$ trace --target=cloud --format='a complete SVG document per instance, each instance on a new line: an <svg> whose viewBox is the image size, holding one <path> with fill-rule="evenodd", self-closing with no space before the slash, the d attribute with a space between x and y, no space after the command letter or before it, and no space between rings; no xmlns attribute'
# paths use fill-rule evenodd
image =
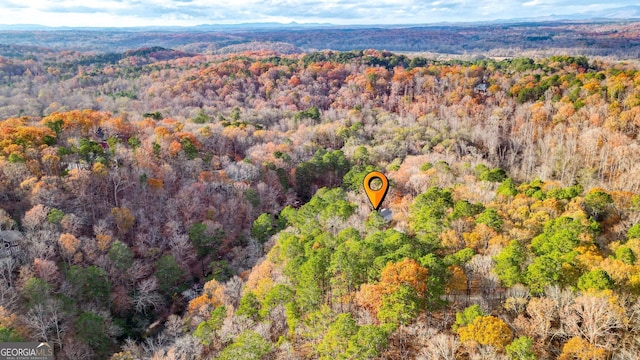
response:
<svg viewBox="0 0 640 360"><path fill-rule="evenodd" d="M636 1L620 0L611 3L604 0L404 0L295 0L196 0L104 0L97 2L85 0L32 0L28 2L16 0L0 0L0 24L33 23L54 26L129 26L160 25L187 25L276 21L281 22L328 22L338 24L414 24L445 21L472 21L541 16L582 12L592 9L602 9L634 5Z"/></svg>
<svg viewBox="0 0 640 360"><path fill-rule="evenodd" d="M10 9L22 8L23 9L25 8L29 8L29 5L24 3L24 2L13 1L11 0L7 0L7 1L0 6L0 7Z"/></svg>
<svg viewBox="0 0 640 360"><path fill-rule="evenodd" d="M46 12L55 13L81 13L88 14L101 13L105 11L99 8L83 6L70 7L58 6L50 6L45 9Z"/></svg>
<svg viewBox="0 0 640 360"><path fill-rule="evenodd" d="M523 3L522 5L526 7L544 5L545 3L544 1L540 0L533 0Z"/></svg>

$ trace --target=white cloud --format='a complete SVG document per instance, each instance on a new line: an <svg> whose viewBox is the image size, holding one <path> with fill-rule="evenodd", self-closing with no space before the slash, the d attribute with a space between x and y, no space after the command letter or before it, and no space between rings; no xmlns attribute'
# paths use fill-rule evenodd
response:
<svg viewBox="0 0 640 360"><path fill-rule="evenodd" d="M534 1L529 1L522 4L523 6L528 7L532 6L536 6L540 5L545 4L545 2L541 0L532 0Z"/></svg>
<svg viewBox="0 0 640 360"><path fill-rule="evenodd" d="M598 9L635 5L635 1L625 0L610 2L603 0L434 0L430 1L410 0L235 0L104 0L97 1L84 0L2 0L0 4L0 24L39 24L53 26L135 26L158 25L187 25L275 21L280 22L328 22L338 24L414 24L444 21L470 21L542 16L552 14L565 14L585 11L588 5Z"/></svg>

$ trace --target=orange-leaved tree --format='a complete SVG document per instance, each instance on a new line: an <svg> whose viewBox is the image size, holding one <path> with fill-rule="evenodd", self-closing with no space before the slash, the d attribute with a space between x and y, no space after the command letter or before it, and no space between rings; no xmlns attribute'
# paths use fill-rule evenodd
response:
<svg viewBox="0 0 640 360"><path fill-rule="evenodd" d="M560 360L602 360L607 359L607 351L592 344L580 337L572 337L563 347L562 352L558 358Z"/></svg>
<svg viewBox="0 0 640 360"><path fill-rule="evenodd" d="M225 287L214 279L207 282L204 286L203 293L199 296L190 301L188 308L189 314L195 318L196 322L198 322L209 317L210 313L216 308L223 305L226 301L226 296L224 292Z"/></svg>
<svg viewBox="0 0 640 360"><path fill-rule="evenodd" d="M404 260L394 263L390 262L381 270L381 280L375 284L364 284L356 295L356 302L361 306L367 309L382 322L399 323L406 323L413 319L426 305L428 270L413 259L405 258Z"/></svg>

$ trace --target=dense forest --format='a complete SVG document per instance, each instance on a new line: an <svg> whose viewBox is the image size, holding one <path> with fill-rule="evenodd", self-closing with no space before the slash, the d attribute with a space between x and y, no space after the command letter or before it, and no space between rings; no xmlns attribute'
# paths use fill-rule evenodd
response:
<svg viewBox="0 0 640 360"><path fill-rule="evenodd" d="M0 24L0 44L52 48L59 50L90 51L102 53L120 53L133 49L158 46L189 52L209 54L225 54L253 50L270 50L282 53L297 53L324 50L345 51L373 49L412 52L428 52L433 58L445 53L447 57L458 56L479 55L493 57L536 56L546 56L567 54L637 59L640 54L640 22L637 18L626 20L572 20L540 21L508 20L496 22L464 23L450 23L418 25L342 26L323 24L287 24L202 25L193 27L145 28L106 28L99 31L89 28L40 28L4 27ZM9 54L20 56L23 52L17 51ZM630 10L620 10L628 14Z"/></svg>
<svg viewBox="0 0 640 360"><path fill-rule="evenodd" d="M536 58L445 60L373 50L287 54L264 50L215 55L153 47L110 53L87 53L22 45L5 45L0 60L0 192L0 341L30 340L51 342L59 359L376 359L634 359L640 351L640 261L640 144L640 67L634 62L564 55ZM372 209L362 189L363 177L374 169L386 173L391 187L383 206L392 212L390 221Z"/></svg>

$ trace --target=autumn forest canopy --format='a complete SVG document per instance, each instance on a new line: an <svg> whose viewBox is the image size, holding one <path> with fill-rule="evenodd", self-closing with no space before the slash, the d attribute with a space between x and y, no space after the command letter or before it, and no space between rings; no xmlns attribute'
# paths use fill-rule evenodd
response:
<svg viewBox="0 0 640 360"><path fill-rule="evenodd" d="M635 24L611 25L593 45L612 44L612 53L569 52L527 57L481 55L450 57L367 49L343 51L302 51L286 41L303 37L294 31L276 41L260 31L250 35L261 39L221 51L207 49L205 34L200 43L142 46L114 52L64 48L64 35L56 46L8 43L0 46L0 298L0 341L50 341L60 359L481 359L630 359L640 352L640 261L640 64L617 57L638 46L624 29L637 30ZM392 211L391 221L372 210L361 184L370 171L381 171L389 178L390 189L383 206ZM46 37L51 34L34 32L17 38ZM106 42L121 36L92 34Z"/></svg>

